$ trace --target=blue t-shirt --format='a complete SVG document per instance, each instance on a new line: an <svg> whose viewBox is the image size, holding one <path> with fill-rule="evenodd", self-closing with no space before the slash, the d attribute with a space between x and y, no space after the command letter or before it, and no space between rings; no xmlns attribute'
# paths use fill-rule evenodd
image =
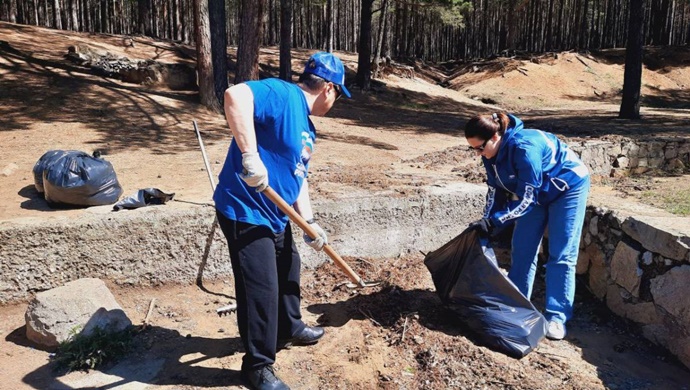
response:
<svg viewBox="0 0 690 390"><path fill-rule="evenodd" d="M309 117L310 111L304 93L298 86L279 79L266 79L259 81L251 81L246 83L253 93L254 101L254 123L259 154L268 171L269 184L290 206L296 201L307 173L315 138L315 128ZM243 170L241 152L233 138L214 195L216 209L229 219L252 224L268 226L276 233L284 231L289 218L265 196L246 184L240 177Z"/></svg>

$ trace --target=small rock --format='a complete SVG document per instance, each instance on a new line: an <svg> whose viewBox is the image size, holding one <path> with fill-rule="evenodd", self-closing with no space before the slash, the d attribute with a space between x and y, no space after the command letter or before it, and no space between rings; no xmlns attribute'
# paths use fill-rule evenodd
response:
<svg viewBox="0 0 690 390"><path fill-rule="evenodd" d="M642 256L642 261L644 265L651 265L653 261L653 255L651 252L647 251Z"/></svg>
<svg viewBox="0 0 690 390"><path fill-rule="evenodd" d="M14 173L19 167L18 165L14 163L11 163L4 167L0 173L1 174L6 177L8 177Z"/></svg>

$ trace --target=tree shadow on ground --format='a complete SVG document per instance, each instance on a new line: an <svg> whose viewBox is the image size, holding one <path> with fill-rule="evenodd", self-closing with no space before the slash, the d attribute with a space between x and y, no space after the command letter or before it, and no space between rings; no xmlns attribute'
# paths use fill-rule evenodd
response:
<svg viewBox="0 0 690 390"><path fill-rule="evenodd" d="M664 90L654 87L650 87L654 93L649 95L642 95L642 106L647 107L671 109L690 109L690 90L686 89L672 89ZM690 112L686 114L690 116Z"/></svg>
<svg viewBox="0 0 690 390"><path fill-rule="evenodd" d="M690 47L686 46L645 46L643 53L643 64L650 70L664 72L676 67L680 67L687 66L690 60ZM590 55L598 61L608 64L625 65L625 48L617 48L615 49L608 49L592 51Z"/></svg>
<svg viewBox="0 0 690 390"><path fill-rule="evenodd" d="M461 135L463 123L473 116L488 110L480 107L461 102L448 97L434 96L421 92L412 91L397 87L384 86L370 91L363 91L357 88L352 88L353 99L342 99L338 101L328 116L346 120L353 125L387 131L409 131L417 134L432 133Z"/></svg>
<svg viewBox="0 0 690 390"><path fill-rule="evenodd" d="M132 349L125 357L114 363L84 375L79 373L71 374L56 369L55 363L49 362L23 377L23 382L34 388L47 389L95 388L102 389L118 388L136 382L161 386L170 385L198 387L235 386L243 384L239 371L216 367L204 367L206 361L232 355L243 350L239 337L222 340L216 339L181 335L178 331L160 327L152 327L135 335Z"/></svg>
<svg viewBox="0 0 690 390"><path fill-rule="evenodd" d="M4 73L0 86L3 93L0 98L0 131L26 130L33 123L63 122L87 125L101 134L103 139L91 141L96 144L109 143L109 149L120 150L145 148L159 154L172 154L198 147L195 138L189 136L189 131L179 126L190 111L200 109L197 92L175 92L125 84L94 75L89 70L62 60L38 58L31 53L20 51L5 41L0 48L0 69ZM384 86L371 91L353 90L354 99L341 99L328 116L348 120L351 124L365 127L415 131L419 133L431 132L448 133L457 130L462 118L468 118L475 113L476 108L447 97L432 96L424 93ZM225 128L205 134L207 140L226 139ZM274 77L277 68L269 67L261 75ZM163 103L158 98L172 99L172 105ZM229 61L230 69L234 65Z"/></svg>
<svg viewBox="0 0 690 390"><path fill-rule="evenodd" d="M603 139L609 136L622 136L640 141L650 141L657 140L661 137L690 137L690 116L681 111L677 115L666 110L664 114L643 115L640 120L618 119L618 112L602 110L563 111L535 110L518 116L525 122L525 127L536 128L567 137Z"/></svg>
<svg viewBox="0 0 690 390"><path fill-rule="evenodd" d="M690 91L683 89L667 89L663 90L656 87L647 86L653 93L642 94L641 99L641 106L644 110L645 108L664 109L665 111L682 110L690 109ZM570 100L576 100L593 102L598 103L607 103L616 106L620 105L621 97L621 93L611 94L602 93L602 94L589 97L572 95L567 95L563 97Z"/></svg>
<svg viewBox="0 0 690 390"><path fill-rule="evenodd" d="M51 122L84 123L103 134L103 140L93 141L98 144L109 143L112 149L127 149L148 148L159 154L168 154L196 147L196 138L188 136L189 131L182 132L177 127L183 120L179 114L195 106L184 107L199 101L196 92L174 92L143 87L135 85L127 85L93 75L87 69L75 66L63 61L54 61L34 57L31 53L23 53L5 42L0 47L0 69L4 72L0 82L0 131L14 131L28 129L31 124L37 122ZM178 103L172 106L161 103L159 97L171 99Z"/></svg>

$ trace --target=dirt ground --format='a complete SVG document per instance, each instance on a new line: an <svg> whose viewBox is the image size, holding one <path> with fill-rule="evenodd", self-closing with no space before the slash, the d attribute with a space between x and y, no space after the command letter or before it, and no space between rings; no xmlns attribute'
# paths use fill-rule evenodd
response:
<svg viewBox="0 0 690 390"><path fill-rule="evenodd" d="M442 88L421 74L413 79L391 76L375 81L372 92L352 88L353 100L341 99L327 118L314 118L319 135L310 178L312 197L346 198L385 191L403 197L420 186L453 181L481 182L483 176L458 129L472 115L504 108L518 113L529 124L571 139L597 139L624 136L652 139L661 136L690 136L689 100L690 66L685 48L648 57L643 78L644 120L631 122L615 120L623 72L619 53L560 53L547 60L471 67L472 71L448 77L451 88ZM303 273L303 314L307 323L324 325L328 334L318 345L280 350L276 366L281 377L294 388L311 389L418 389L458 388L477 389L688 389L690 372L672 357L640 338L633 327L613 316L583 289L578 290L576 313L564 342L543 341L537 350L519 361L480 346L473 335L441 307L421 255L394 259L348 259L361 274L387 281L383 287L357 292L335 287L344 277L330 264ZM222 116L200 107L194 92L130 84L99 76L63 58L69 45L84 44L132 59L153 59L169 63L190 63L193 48L139 37L129 40L119 36L77 33L0 23L0 224L30 219L79 218L83 210L50 210L35 191L31 169L40 156L50 149L99 150L114 165L125 196L148 186L175 193L178 202L210 202L211 191L191 121L198 121L215 174L219 172L231 137ZM110 285L116 297L134 323L142 322L152 298L158 303L152 317L153 327L137 335L134 350L122 363L93 372L63 375L52 371L48 352L36 348L24 338L24 303L0 308L0 389L46 388L240 388L239 369L242 352L234 316L218 318L214 309L234 296L231 280L206 281L206 291L190 284L135 288ZM264 75L276 74L277 48L262 49L261 63ZM690 182L686 177L651 182L660 191ZM310 51L294 50L294 68L297 73ZM357 58L353 53L340 53L352 77ZM621 197L620 192L603 187L593 189ZM539 308L542 292L537 285L534 302Z"/></svg>

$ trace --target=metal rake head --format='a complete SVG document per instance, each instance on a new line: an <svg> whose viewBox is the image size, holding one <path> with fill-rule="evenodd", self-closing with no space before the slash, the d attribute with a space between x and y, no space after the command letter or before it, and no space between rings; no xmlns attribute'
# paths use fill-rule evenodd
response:
<svg viewBox="0 0 690 390"><path fill-rule="evenodd" d="M229 315L237 310L237 304L233 302L227 305L218 308L217 307L216 312L220 318L221 317L225 315Z"/></svg>

